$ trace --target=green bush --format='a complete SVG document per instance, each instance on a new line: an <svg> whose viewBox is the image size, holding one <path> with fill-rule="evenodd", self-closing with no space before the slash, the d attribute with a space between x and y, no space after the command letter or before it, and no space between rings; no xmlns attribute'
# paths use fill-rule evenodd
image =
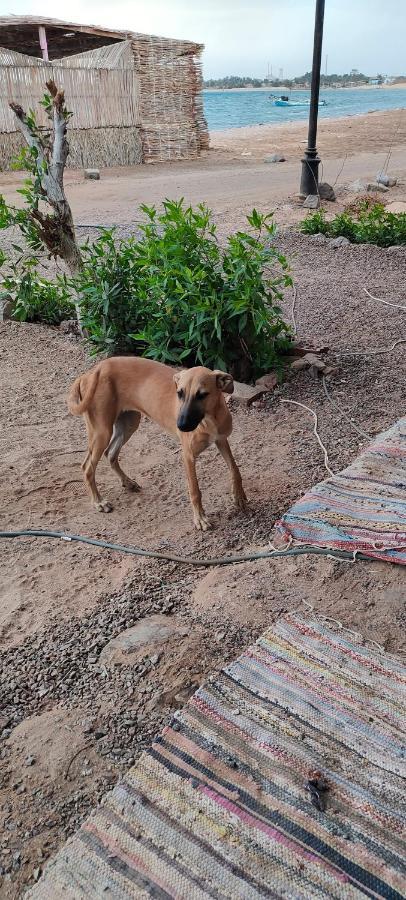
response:
<svg viewBox="0 0 406 900"><path fill-rule="evenodd" d="M201 364L230 371L237 377L249 378L280 364L280 354L289 345L289 329L283 320L279 303L283 297L283 288L292 284L286 260L271 243L276 230L270 216L261 216L255 209L249 218L250 232L237 232L229 237L223 249L219 244L209 210L202 205L195 209L184 207L183 202L165 201L163 213L158 214L156 208L143 206L144 220L140 227L142 236L115 242L113 231L104 231L96 243L84 249L85 264L75 283L81 302L81 316L94 352L135 352L161 361L188 365Z"/></svg>
<svg viewBox="0 0 406 900"><path fill-rule="evenodd" d="M323 234L329 237L343 236L347 238L353 243L371 243L384 247L406 244L406 213L389 213L382 204L366 200L359 204L359 208L336 215L332 220L327 221L323 209L307 216L301 223L302 232L313 235L319 233Z"/></svg>
<svg viewBox="0 0 406 900"><path fill-rule="evenodd" d="M83 268L72 284L77 290L80 300L81 322L86 331L93 353L105 351L116 354L133 352L136 348L131 332L144 327L150 310L150 299L143 288L138 259L137 242L133 237L119 242L115 238L115 230L104 230L94 244L86 244L82 249Z"/></svg>
<svg viewBox="0 0 406 900"><path fill-rule="evenodd" d="M11 265L2 280L2 289L9 293L15 301L15 308L13 314L13 318L19 321L30 322L42 322L49 325L58 325L64 320L75 317L75 308L68 285L62 277L55 282L52 282L40 275L37 270L38 260L34 257ZM6 264L7 260L3 253L0 265Z"/></svg>

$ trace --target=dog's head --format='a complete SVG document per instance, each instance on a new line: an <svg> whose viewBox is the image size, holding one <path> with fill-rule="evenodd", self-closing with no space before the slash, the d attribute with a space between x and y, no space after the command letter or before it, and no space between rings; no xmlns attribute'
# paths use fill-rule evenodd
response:
<svg viewBox="0 0 406 900"><path fill-rule="evenodd" d="M181 372L174 374L179 406L177 421L177 428L183 432L190 432L195 430L199 424L207 415L214 414L218 405L220 392L233 394L234 387L232 375L217 370L212 371L204 367L195 367Z"/></svg>

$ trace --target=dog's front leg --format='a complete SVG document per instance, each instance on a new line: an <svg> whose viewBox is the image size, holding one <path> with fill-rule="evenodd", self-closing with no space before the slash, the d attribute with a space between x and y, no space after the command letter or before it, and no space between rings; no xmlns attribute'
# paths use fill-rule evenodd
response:
<svg viewBox="0 0 406 900"><path fill-rule="evenodd" d="M201 500L201 493L198 482L196 472L196 458L189 447L182 446L183 456L183 460L187 478L189 494L192 507L195 527L199 530L205 531L211 528L210 523L206 517Z"/></svg>
<svg viewBox="0 0 406 900"><path fill-rule="evenodd" d="M243 488L241 474L235 461L230 447L227 438L223 437L217 439L216 442L217 447L230 471L232 482L232 491L235 503L238 509L242 510L246 509L247 503L247 499Z"/></svg>

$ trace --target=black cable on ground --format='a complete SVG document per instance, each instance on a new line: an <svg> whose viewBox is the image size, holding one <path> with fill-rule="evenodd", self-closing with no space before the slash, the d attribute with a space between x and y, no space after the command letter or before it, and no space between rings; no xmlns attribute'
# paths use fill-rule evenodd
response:
<svg viewBox="0 0 406 900"><path fill-rule="evenodd" d="M361 552L355 551L335 550L311 546L303 546L271 551L261 551L227 557L200 559L168 553L163 553L153 550L146 550L136 547L132 547L88 537L60 532L35 529L23 529L12 531L0 531L0 538L9 539L23 537L31 537L54 538L68 542L77 542L132 555L174 562L197 567L208 567L229 565L263 559L274 559L309 554L325 556L329 556L339 560L369 560L374 558Z"/></svg>

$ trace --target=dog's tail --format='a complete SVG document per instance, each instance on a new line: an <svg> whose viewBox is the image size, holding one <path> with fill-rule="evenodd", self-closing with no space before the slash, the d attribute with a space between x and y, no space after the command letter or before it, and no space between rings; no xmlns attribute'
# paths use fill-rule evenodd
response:
<svg viewBox="0 0 406 900"><path fill-rule="evenodd" d="M73 384L69 392L67 400L68 408L71 414L78 416L84 413L88 408L94 396L99 380L99 367L97 367L87 375L84 382L84 375L78 377ZM85 388L85 392L83 396L83 388Z"/></svg>

